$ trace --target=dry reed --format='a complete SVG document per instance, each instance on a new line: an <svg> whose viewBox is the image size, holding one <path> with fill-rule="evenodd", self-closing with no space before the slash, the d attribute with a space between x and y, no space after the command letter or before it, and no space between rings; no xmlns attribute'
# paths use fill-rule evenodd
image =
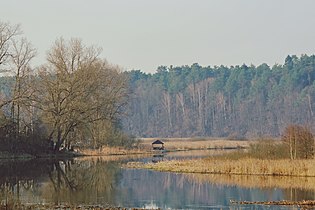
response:
<svg viewBox="0 0 315 210"><path fill-rule="evenodd" d="M263 160L259 159L247 158L236 160L219 159L211 158L205 159L191 160L179 161L165 161L154 164L150 163L142 165L132 164L128 165L131 167L140 167L148 169L152 169L162 171L176 172L193 173L223 174L238 175L247 175L280 176L315 177L315 160L290 160L286 159L278 160Z"/></svg>
<svg viewBox="0 0 315 210"><path fill-rule="evenodd" d="M217 139L209 138L162 138L164 139L160 139L165 143L165 148L168 150L184 150L205 149L216 149L237 148L248 148L250 144L255 142L256 141L236 140ZM142 138L140 142L140 147L146 150L151 149L152 145L151 145L154 140L156 140L156 138Z"/></svg>
<svg viewBox="0 0 315 210"><path fill-rule="evenodd" d="M127 149L120 147L103 147L99 149L82 149L78 150L79 153L86 156L95 156L112 155L125 155L140 154L144 154L145 152L145 151L137 149Z"/></svg>

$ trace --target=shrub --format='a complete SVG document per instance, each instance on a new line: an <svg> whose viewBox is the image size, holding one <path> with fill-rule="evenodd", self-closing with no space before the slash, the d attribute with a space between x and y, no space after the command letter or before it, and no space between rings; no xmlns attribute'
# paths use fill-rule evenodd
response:
<svg viewBox="0 0 315 210"><path fill-rule="evenodd" d="M287 146L281 142L276 140L260 140L259 142L255 144L251 144L248 152L250 157L261 159L284 159L289 157L287 153L286 152L286 148Z"/></svg>
<svg viewBox="0 0 315 210"><path fill-rule="evenodd" d="M229 153L225 154L221 156L217 156L216 158L222 159L234 160L250 158L261 159L285 159L290 157L286 151L286 149L287 145L280 141L276 140L268 139L270 140L261 139L256 143L250 144L249 148L245 150L239 150Z"/></svg>
<svg viewBox="0 0 315 210"><path fill-rule="evenodd" d="M308 159L313 158L314 154L314 140L313 135L310 130L310 129L305 126L295 125L290 125L286 127L282 136L282 141L286 144L287 148L287 150L286 150L289 155L291 159Z"/></svg>

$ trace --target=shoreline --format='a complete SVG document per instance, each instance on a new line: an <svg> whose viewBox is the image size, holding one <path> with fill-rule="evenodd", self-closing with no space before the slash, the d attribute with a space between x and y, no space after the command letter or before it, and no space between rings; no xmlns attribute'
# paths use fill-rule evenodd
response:
<svg viewBox="0 0 315 210"><path fill-rule="evenodd" d="M122 147L104 147L97 149L78 149L74 152L66 152L43 154L38 154L34 155L26 153L12 153L5 151L0 151L0 160L4 159L21 160L25 159L44 158L70 158L86 156L103 156L134 155L138 155L155 154L157 151L152 151L152 145L151 147L152 140L158 138L148 138L146 139L142 139L137 148L131 149L126 149ZM171 138L167 139L163 139L166 145L165 153L183 151L208 150L223 150L244 149L248 148L250 144L255 143L255 141L239 140L233 140L215 139L207 138L203 139L197 138L189 138L185 139L177 138Z"/></svg>
<svg viewBox="0 0 315 210"><path fill-rule="evenodd" d="M276 176L299 177L315 177L315 160L291 160L287 159L275 160L264 160L251 158L247 158L236 160L219 159L211 158L203 158L205 159L181 160L177 160L163 161L156 163L147 163L131 162L126 165L126 167L131 168L137 168L153 170L164 172L184 173L209 174L242 175L269 176Z"/></svg>
<svg viewBox="0 0 315 210"><path fill-rule="evenodd" d="M115 207L106 205L94 204L96 205L84 204L80 205L62 204L45 204L40 203L34 204L23 204L20 203L16 204L10 204L4 205L6 204L0 204L0 209L52 209L64 209L79 210L83 209L92 210L98 209L96 210L148 210L144 208L130 207ZM151 210L155 210L154 208L150 209ZM155 209L158 210L159 208Z"/></svg>
<svg viewBox="0 0 315 210"><path fill-rule="evenodd" d="M76 153L68 153L46 154L32 155L27 153L23 153L17 154L5 152L6 153L0 152L0 161L3 160L24 160L44 158L66 158L87 157L92 157L113 156L120 156L141 155L145 155L166 154L176 152L202 151L216 150L218 151L223 150L221 151L230 150L238 150L247 149L245 148L229 147L227 148L205 148L207 149L202 148L186 149L182 149L164 150L163 152L159 151L150 150L146 151L132 150L120 150L122 151L107 153L109 152L100 152L97 150L90 150L82 152Z"/></svg>

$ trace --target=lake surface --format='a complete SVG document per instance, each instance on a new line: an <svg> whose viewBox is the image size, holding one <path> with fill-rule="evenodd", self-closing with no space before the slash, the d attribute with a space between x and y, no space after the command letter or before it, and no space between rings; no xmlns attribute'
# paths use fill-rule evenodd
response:
<svg viewBox="0 0 315 210"><path fill-rule="evenodd" d="M249 176L233 176L167 173L145 170L121 168L121 164L131 161L151 161L157 157L130 157L114 156L112 157L78 158L71 160L40 160L0 162L0 202L44 203L82 205L92 205L99 204L104 206L149 208L174 209L290 209L299 209L295 207L275 206L249 206L232 204L230 200L241 201L302 200L315 199L315 178L280 178ZM189 157L194 156L191 152L186 155L182 153L173 153L160 158L160 160ZM198 153L194 155L200 157L213 154L212 152Z"/></svg>

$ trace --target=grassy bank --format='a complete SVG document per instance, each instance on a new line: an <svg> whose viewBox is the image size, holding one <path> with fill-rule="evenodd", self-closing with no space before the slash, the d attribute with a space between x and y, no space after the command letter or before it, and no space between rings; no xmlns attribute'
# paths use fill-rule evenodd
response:
<svg viewBox="0 0 315 210"><path fill-rule="evenodd" d="M252 175L285 176L294 176L315 177L315 160L285 160L287 159L279 160L265 160L249 158L234 160L220 159L208 158L206 159L196 160L174 161L170 161L160 162L155 164L151 163L146 164L136 163L130 163L127 167L139 167L147 169L152 169L160 171L174 172L193 173L223 174L240 175Z"/></svg>
<svg viewBox="0 0 315 210"><path fill-rule="evenodd" d="M240 150L219 156L216 156L203 159L193 160L168 161L156 163L149 163L145 164L137 163L130 163L128 167L138 167L155 170L172 172L195 173L220 174L241 175L251 175L274 176L285 176L308 177L315 177L315 159L304 159L290 160L287 153L285 151L285 145L278 141L264 141L260 143L251 144L246 151Z"/></svg>
<svg viewBox="0 0 315 210"><path fill-rule="evenodd" d="M79 153L84 156L100 156L119 155L128 155L141 154L145 154L151 152L147 150L137 149L139 148L132 149L128 149L121 147L103 147L99 149L79 149L78 152Z"/></svg>
<svg viewBox="0 0 315 210"><path fill-rule="evenodd" d="M117 147L109 147L105 146L97 149L77 148L75 152L63 152L55 153L45 152L37 154L31 154L20 152L14 152L0 151L0 159L26 159L40 157L63 157L86 156L98 156L121 155L148 154L152 153L152 142L159 138L141 138L137 145L131 148ZM167 151L178 151L197 150L220 149L248 148L253 141L234 140L230 140L207 138L163 138L160 140L164 141L165 145Z"/></svg>
<svg viewBox="0 0 315 210"><path fill-rule="evenodd" d="M249 148L250 144L254 141L236 140L213 139L209 138L164 138L160 139L165 143L165 147L167 151L176 151L197 150L220 149ZM79 153L86 156L96 156L119 155L124 155L143 154L147 154L152 152L152 142L159 138L142 138L139 142L138 146L132 149L128 149L121 147L103 147L99 149L82 149L78 150Z"/></svg>
<svg viewBox="0 0 315 210"><path fill-rule="evenodd" d="M164 147L165 145L166 150L170 151L193 150L217 149L229 149L244 148L248 148L250 144L254 142L255 141L239 140L231 140L215 138L141 138L140 141L139 148L142 150L151 150L152 146L152 142L156 140L156 139L160 139L165 143Z"/></svg>

